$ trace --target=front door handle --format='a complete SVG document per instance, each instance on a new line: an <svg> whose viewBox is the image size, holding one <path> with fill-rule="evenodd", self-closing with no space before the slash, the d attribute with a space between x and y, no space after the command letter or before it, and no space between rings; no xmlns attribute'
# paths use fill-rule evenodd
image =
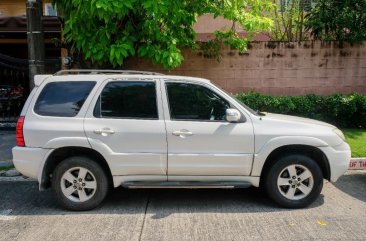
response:
<svg viewBox="0 0 366 241"><path fill-rule="evenodd" d="M177 131L173 131L173 132L172 134L176 136L178 136L182 138L184 138L188 136L192 136L193 134L193 133L187 130L183 129L184 130Z"/></svg>
<svg viewBox="0 0 366 241"><path fill-rule="evenodd" d="M103 136L107 136L109 134L113 134L116 132L114 131L109 128L104 128L102 129L98 129L94 130L95 135L96 134L99 134Z"/></svg>

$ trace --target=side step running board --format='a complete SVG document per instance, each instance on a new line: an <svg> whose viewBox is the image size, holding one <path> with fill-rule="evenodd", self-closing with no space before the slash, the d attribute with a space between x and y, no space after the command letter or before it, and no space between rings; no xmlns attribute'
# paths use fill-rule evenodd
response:
<svg viewBox="0 0 366 241"><path fill-rule="evenodd" d="M128 188L193 188L191 189L198 188L246 188L251 186L252 185L248 182L227 181L223 182L207 182L185 181L174 181L168 182L170 181L157 182L151 181L153 182L137 181L129 181L131 182L126 182L122 184L123 187Z"/></svg>

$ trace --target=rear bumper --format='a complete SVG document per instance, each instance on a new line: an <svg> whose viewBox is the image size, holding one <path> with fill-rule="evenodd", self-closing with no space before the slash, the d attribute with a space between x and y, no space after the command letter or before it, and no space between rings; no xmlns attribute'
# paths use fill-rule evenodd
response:
<svg viewBox="0 0 366 241"><path fill-rule="evenodd" d="M22 175L33 178L38 179L39 179L39 173L42 169L41 166L43 166L44 160L47 155L50 151L49 149L38 148L20 147L17 146L12 149L13 157L13 162L15 167Z"/></svg>
<svg viewBox="0 0 366 241"><path fill-rule="evenodd" d="M347 170L348 169L351 158L351 151L349 145L344 142L339 145L331 147L319 147L325 154L329 162L330 172L330 181L332 182L336 182L340 176L342 176Z"/></svg>

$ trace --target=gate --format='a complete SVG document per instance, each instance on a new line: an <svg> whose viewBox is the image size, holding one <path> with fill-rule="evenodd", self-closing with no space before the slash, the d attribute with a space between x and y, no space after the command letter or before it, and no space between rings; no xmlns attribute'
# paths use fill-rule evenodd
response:
<svg viewBox="0 0 366 241"><path fill-rule="evenodd" d="M28 60L11 57L0 53L0 129L7 128L14 128L23 106L30 92L29 87ZM45 64L45 68L47 73L53 73L57 72L61 68L59 59L46 59Z"/></svg>
<svg viewBox="0 0 366 241"><path fill-rule="evenodd" d="M2 54L0 54L0 128L9 127L15 127L17 119L21 111L23 105L29 92L28 81L28 60L20 59L12 57Z"/></svg>

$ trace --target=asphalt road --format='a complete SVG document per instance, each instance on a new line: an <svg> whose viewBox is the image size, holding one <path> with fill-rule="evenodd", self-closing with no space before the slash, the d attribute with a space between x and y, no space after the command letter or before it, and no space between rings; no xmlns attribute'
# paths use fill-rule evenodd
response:
<svg viewBox="0 0 366 241"><path fill-rule="evenodd" d="M95 240L144 240L148 241L161 240L171 241L186 240L290 240L366 240L366 171L353 171L342 177L336 184L326 183L321 195L311 207L305 209L293 210L278 208L259 190L254 188L244 189L233 189L220 190L216 189L194 190L173 189L127 190L120 188L111 192L101 207L95 210L86 212L72 212L61 210L56 204L51 191L38 192L36 182L12 182L0 181L0 240L80 240L84 241Z"/></svg>

